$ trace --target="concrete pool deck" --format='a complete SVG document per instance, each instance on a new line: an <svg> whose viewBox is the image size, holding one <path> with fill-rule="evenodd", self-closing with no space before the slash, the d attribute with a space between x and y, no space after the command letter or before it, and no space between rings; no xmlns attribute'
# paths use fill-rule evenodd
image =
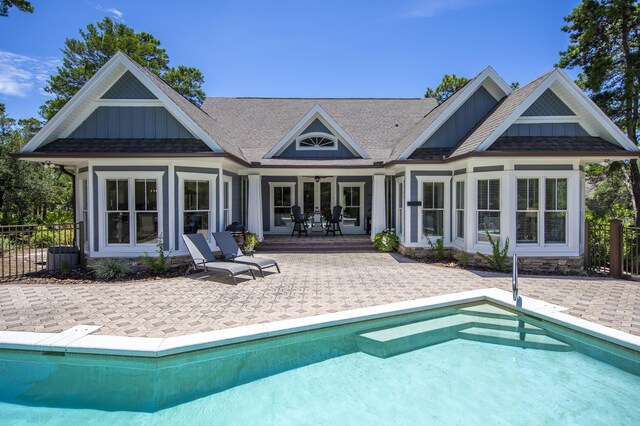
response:
<svg viewBox="0 0 640 426"><path fill-rule="evenodd" d="M57 333L82 324L102 326L91 335L165 338L318 315L479 289L496 288L510 291L510 276L474 272L413 262L400 256L372 252L368 253L287 254L283 253L268 254L281 264L282 274L271 274L256 280L240 280L236 287L227 279L218 277L200 278L196 276L140 282L133 282L60 285L9 283L0 285L0 330ZM582 277L541 277L521 276L519 294L569 308L564 312L574 317L640 336L640 283L632 281Z"/></svg>

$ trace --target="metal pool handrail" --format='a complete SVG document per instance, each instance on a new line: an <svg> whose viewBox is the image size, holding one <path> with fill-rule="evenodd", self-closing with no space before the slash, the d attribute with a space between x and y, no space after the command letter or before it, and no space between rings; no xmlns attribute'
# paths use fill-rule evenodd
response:
<svg viewBox="0 0 640 426"><path fill-rule="evenodd" d="M515 253L513 256L512 278L512 286L513 300L517 302L518 296L518 271L517 256Z"/></svg>

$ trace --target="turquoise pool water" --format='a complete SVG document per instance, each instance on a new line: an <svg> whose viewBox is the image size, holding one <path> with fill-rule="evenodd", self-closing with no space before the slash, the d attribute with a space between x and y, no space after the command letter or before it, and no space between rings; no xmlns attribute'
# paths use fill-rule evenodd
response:
<svg viewBox="0 0 640 426"><path fill-rule="evenodd" d="M559 424L640 424L640 382L638 353L597 343L560 329L550 330L533 320L486 307L470 307L465 310L448 310L351 325L215 350L204 351L158 360L135 360L111 357L56 357L10 352L0 352L0 424L279 424ZM112 411L122 407L129 411Z"/></svg>

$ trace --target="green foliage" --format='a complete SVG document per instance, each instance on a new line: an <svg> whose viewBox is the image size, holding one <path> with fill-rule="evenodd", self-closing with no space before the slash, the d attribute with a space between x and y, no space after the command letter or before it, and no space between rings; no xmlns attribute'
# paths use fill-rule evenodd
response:
<svg viewBox="0 0 640 426"><path fill-rule="evenodd" d="M259 242L257 234L251 232L247 232L246 235L246 239L243 247L241 248L244 250L253 250L258 247L260 243Z"/></svg>
<svg viewBox="0 0 640 426"><path fill-rule="evenodd" d="M71 267L69 262L65 260L62 260L60 264L60 273L63 277L67 277L71 272Z"/></svg>
<svg viewBox="0 0 640 426"><path fill-rule="evenodd" d="M126 260L114 258L105 258L97 261L95 265L95 272L98 279L102 281L108 281L122 279L130 272L131 268Z"/></svg>
<svg viewBox="0 0 640 426"><path fill-rule="evenodd" d="M14 7L18 10L24 12L33 13L34 9L32 5L29 1L23 0L0 0L0 17L4 17L8 16L9 8Z"/></svg>
<svg viewBox="0 0 640 426"><path fill-rule="evenodd" d="M40 164L20 160L11 156L20 150L41 127L42 123L35 119L16 120L5 115L5 105L0 103L0 225L51 222L72 217L70 205L71 197L71 181L57 170L45 168ZM53 219L49 217L52 212L56 212Z"/></svg>
<svg viewBox="0 0 640 426"><path fill-rule="evenodd" d="M184 97L196 105L200 105L203 103L206 96L205 92L200 88L204 82L204 76L197 68L180 65L176 68L168 68L162 77L170 86Z"/></svg>
<svg viewBox="0 0 640 426"><path fill-rule="evenodd" d="M492 256L487 256L478 252L477 254L488 263L491 268L500 272L509 270L510 266L508 251L509 249L509 240L507 237L503 248L501 248L501 242L499 237L494 239L486 229L485 232L492 247Z"/></svg>
<svg viewBox="0 0 640 426"><path fill-rule="evenodd" d="M395 233L395 229L389 228L384 230L380 233L376 234L374 238L373 245L378 251L385 252L391 252L397 250L399 245L400 241L398 237Z"/></svg>
<svg viewBox="0 0 640 426"><path fill-rule="evenodd" d="M470 79L463 77L459 77L455 74L450 75L445 73L445 75L440 83L435 89L431 88L428 88L425 93L425 98L435 98L439 104L445 101L449 97L464 86Z"/></svg>
<svg viewBox="0 0 640 426"><path fill-rule="evenodd" d="M41 115L48 120L68 102L71 98L116 52L121 51L137 62L165 80L180 93L195 104L200 105L204 98L204 93L201 89L204 79L199 70L189 67L170 68L168 55L165 49L160 47L161 42L149 33L137 32L123 23L116 23L106 16L102 21L87 26L84 30L79 30L80 38L69 38L65 40L62 66L58 67L56 75L51 76L44 90L56 96L45 102L40 111Z"/></svg>
<svg viewBox="0 0 640 426"><path fill-rule="evenodd" d="M588 166L585 171L585 176L588 189L586 203L586 218L590 223L599 224L608 224L611 219L621 219L626 226L633 226L635 219L635 212L633 206L633 200L629 186L629 165L622 162L607 162Z"/></svg>
<svg viewBox="0 0 640 426"><path fill-rule="evenodd" d="M564 20L567 24L561 29L569 35L570 43L566 50L560 53L559 67L568 68L579 68L581 72L576 83L588 92L591 98L627 135L633 142L637 143L640 123L640 35L640 5L637 0L583 0ZM622 182L629 193L630 202L615 200L621 206L635 209L635 223L640 226L640 172L636 158L620 165L620 176L602 170L600 182L607 188L596 187L598 203L610 214L610 208L615 203L605 204L608 199L621 197ZM614 177L613 183L605 180ZM615 164L610 162L609 167Z"/></svg>
<svg viewBox="0 0 640 426"><path fill-rule="evenodd" d="M142 257L142 261L152 273L157 274L161 274L167 272L169 268L167 258L164 251L164 247L162 235L160 235L156 244L157 250L157 257L151 257L146 254Z"/></svg>
<svg viewBox="0 0 640 426"><path fill-rule="evenodd" d="M457 261L459 265L465 268L468 266L469 262L469 255L467 252L461 251L463 252L459 252L457 256Z"/></svg>
<svg viewBox="0 0 640 426"><path fill-rule="evenodd" d="M437 239L435 243L430 239L427 240L428 243L431 249L431 254L436 261L442 261L444 258L444 236L440 237L442 238Z"/></svg>

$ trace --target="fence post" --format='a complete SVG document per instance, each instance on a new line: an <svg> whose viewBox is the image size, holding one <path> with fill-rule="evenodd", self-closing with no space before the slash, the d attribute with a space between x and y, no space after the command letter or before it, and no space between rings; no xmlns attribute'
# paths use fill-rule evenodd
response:
<svg viewBox="0 0 640 426"><path fill-rule="evenodd" d="M584 269L587 270L591 267L590 250L590 229L589 222L585 220L584 227L583 253L583 261Z"/></svg>
<svg viewBox="0 0 640 426"><path fill-rule="evenodd" d="M85 253L84 249L85 235L84 223L85 222L82 221L78 222L79 229L78 227L79 242L78 240L79 256L79 264L83 269L85 266Z"/></svg>
<svg viewBox="0 0 640 426"><path fill-rule="evenodd" d="M623 273L623 228L621 220L610 220L610 275L615 278L621 278Z"/></svg>

